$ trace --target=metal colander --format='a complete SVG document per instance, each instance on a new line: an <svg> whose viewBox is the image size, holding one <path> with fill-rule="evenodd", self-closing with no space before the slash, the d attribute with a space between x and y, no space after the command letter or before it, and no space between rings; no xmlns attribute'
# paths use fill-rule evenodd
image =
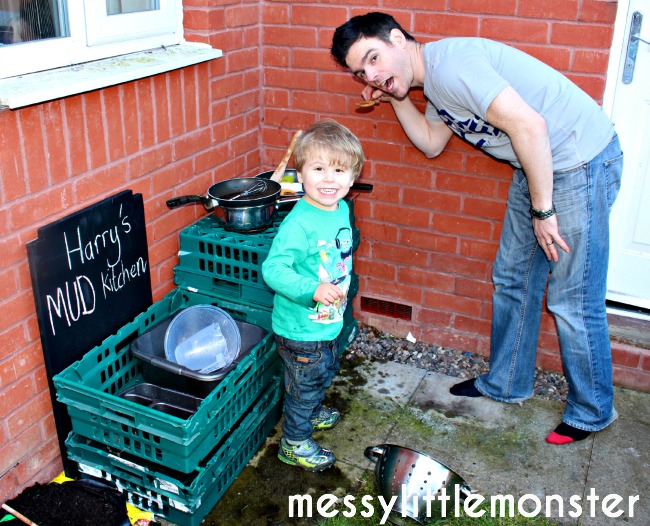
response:
<svg viewBox="0 0 650 526"><path fill-rule="evenodd" d="M388 501L394 496L398 497L387 520L398 526L419 524L423 525L428 520L442 518L442 508L439 498L444 487L448 499L446 503L446 514L449 518L453 512L457 494L461 502L472 492L461 477L442 463L427 455L405 447L388 444L366 447L365 456L375 463L375 478L377 487L381 495ZM429 503L422 497L432 496Z"/></svg>

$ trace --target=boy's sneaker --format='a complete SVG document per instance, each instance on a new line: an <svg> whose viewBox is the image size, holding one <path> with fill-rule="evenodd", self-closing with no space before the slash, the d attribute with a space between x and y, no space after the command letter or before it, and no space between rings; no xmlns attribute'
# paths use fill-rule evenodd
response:
<svg viewBox="0 0 650 526"><path fill-rule="evenodd" d="M337 425L340 420L340 415L339 411L335 408L329 408L323 405L319 413L315 418L311 419L311 423L314 430L326 430L331 429Z"/></svg>
<svg viewBox="0 0 650 526"><path fill-rule="evenodd" d="M314 440L310 438L299 446L289 444L283 436L280 442L278 457L281 461L291 465L298 466L308 471L317 472L327 469L335 463L335 457L332 452L321 447Z"/></svg>

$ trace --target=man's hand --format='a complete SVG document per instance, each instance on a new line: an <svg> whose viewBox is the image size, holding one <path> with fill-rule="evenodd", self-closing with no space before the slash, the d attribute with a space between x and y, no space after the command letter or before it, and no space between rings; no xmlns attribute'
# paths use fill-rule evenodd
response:
<svg viewBox="0 0 650 526"><path fill-rule="evenodd" d="M544 251L547 258L556 262L559 261L559 252L556 247L559 247L568 254L570 249L559 233L557 214L546 219L542 220L533 218L533 228L536 239Z"/></svg>

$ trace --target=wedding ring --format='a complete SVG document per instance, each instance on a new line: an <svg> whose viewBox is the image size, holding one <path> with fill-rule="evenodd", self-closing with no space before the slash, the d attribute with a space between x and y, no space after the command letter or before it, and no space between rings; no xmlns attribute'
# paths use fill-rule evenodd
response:
<svg viewBox="0 0 650 526"><path fill-rule="evenodd" d="M549 247L553 245L555 243L552 241L548 243L546 243Z"/></svg>

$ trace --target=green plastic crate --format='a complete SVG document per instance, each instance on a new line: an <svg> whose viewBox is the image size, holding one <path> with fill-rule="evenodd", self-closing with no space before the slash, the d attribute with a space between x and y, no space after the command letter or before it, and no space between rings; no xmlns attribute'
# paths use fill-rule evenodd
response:
<svg viewBox="0 0 650 526"><path fill-rule="evenodd" d="M180 232L179 264L174 268L175 284L180 287L203 291L223 297L228 297L247 304L269 307L273 305L274 292L265 282L262 275L262 265L268 255L274 237L281 222L287 214L279 214L270 228L260 233L244 233L230 232L221 227L219 222L213 215L205 217ZM357 249L360 241L359 230L353 227L353 250Z"/></svg>
<svg viewBox="0 0 650 526"><path fill-rule="evenodd" d="M141 510L151 511L157 517L163 517L169 521L182 526L198 526L206 515L210 512L248 462L258 450L280 419L282 408L280 379L276 378L251 409L244 416L232 433L217 446L205 464L192 473L187 475L173 472L148 463L107 450L100 445L72 433L66 443L69 458L78 463L82 476L102 480L108 480L115 484L119 490L125 493L129 502Z"/></svg>
<svg viewBox="0 0 650 526"><path fill-rule="evenodd" d="M176 289L73 364L53 378L58 400L66 405L72 422L73 432L155 463L186 473L192 472L281 370L281 365L270 330L270 311L232 303L212 296ZM120 392L144 381L141 362L130 352L130 343L149 328L188 306L207 303L215 305L227 311L235 318L266 328L269 332L233 370L211 391L191 417L182 419L119 397Z"/></svg>

